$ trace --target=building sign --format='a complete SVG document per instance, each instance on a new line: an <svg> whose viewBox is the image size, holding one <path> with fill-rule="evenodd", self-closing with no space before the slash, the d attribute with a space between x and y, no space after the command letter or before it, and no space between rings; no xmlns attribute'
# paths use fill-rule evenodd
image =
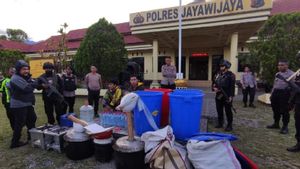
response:
<svg viewBox="0 0 300 169"><path fill-rule="evenodd" d="M187 5L182 7L183 9L182 14L183 20L198 19L206 17L211 17L215 16L235 14L245 12L249 12L267 9L272 9L272 0L214 0L206 3L198 3ZM136 26L150 24L169 22L173 22L178 21L179 7L174 7L172 8L160 9L156 10L141 12L130 14L130 26Z"/></svg>

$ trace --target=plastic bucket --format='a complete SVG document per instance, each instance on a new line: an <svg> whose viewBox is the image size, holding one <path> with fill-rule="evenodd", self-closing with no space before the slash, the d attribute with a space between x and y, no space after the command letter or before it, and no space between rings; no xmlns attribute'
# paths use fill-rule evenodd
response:
<svg viewBox="0 0 300 169"><path fill-rule="evenodd" d="M174 92L169 94L170 98L170 106L171 120L170 118L171 123L171 127L172 127L174 132L175 138L181 140L185 140L191 137L195 134L199 133L200 129L200 125L202 109L203 98L204 94L201 90L192 89L194 90L178 90Z"/></svg>
<svg viewBox="0 0 300 169"><path fill-rule="evenodd" d="M160 127L161 114L162 102L162 97L163 93L162 92L150 91L139 91L135 92L137 93L144 103L148 108L153 117L155 122L158 127ZM140 136L145 132L150 131L154 131L154 130L149 123L146 116L144 111L139 111L138 106L136 106L134 110L134 126L136 134Z"/></svg>
<svg viewBox="0 0 300 169"><path fill-rule="evenodd" d="M147 89L144 91L158 91L163 92L162 103L162 109L161 120L160 124L162 128L163 127L169 124L169 110L170 112L169 107L169 93L173 91L170 89L159 88L157 89L153 88L155 89Z"/></svg>
<svg viewBox="0 0 300 169"><path fill-rule="evenodd" d="M65 127L73 127L73 122L68 119L68 116L71 115L75 116L76 118L76 114L75 113L72 113L68 114L64 114L60 116L60 126Z"/></svg>

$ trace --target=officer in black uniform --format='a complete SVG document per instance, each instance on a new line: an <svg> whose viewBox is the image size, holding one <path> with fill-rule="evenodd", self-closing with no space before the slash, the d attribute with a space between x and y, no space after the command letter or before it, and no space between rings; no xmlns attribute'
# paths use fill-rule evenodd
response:
<svg viewBox="0 0 300 169"><path fill-rule="evenodd" d="M227 126L224 131L230 131L233 129L232 126L233 117L232 108L232 103L234 95L235 87L235 75L230 71L229 70L231 66L230 62L226 60L224 60L219 64L220 68L220 69L219 73L217 73L213 81L212 88L215 93L216 91L216 97L215 99L216 103L216 107L218 114L218 124L214 127L218 128L222 128L223 127L224 119L223 115L224 113L223 111L225 106L225 110L227 119Z"/></svg>
<svg viewBox="0 0 300 169"><path fill-rule="evenodd" d="M287 147L287 151L294 152L300 152L300 93L296 93L294 99L293 97L292 103L295 104L295 116L294 114L295 122L296 133L295 137L297 141L296 145L292 147L288 148ZM300 87L300 75L298 74L295 79L295 82L298 87ZM296 57L299 63L300 63L300 51L299 51Z"/></svg>
<svg viewBox="0 0 300 169"><path fill-rule="evenodd" d="M56 118L56 119L59 125L60 116L65 113L63 112L65 104L64 103L64 99L62 94L63 92L63 82L61 78L57 75L54 72L54 66L51 62L47 62L43 64L43 68L45 71L45 73L41 75L38 79L38 83L39 83L38 89L43 90L42 95L44 103L44 107L46 115L47 115L48 121L49 124L53 124L55 123L55 119L53 114L55 108Z"/></svg>

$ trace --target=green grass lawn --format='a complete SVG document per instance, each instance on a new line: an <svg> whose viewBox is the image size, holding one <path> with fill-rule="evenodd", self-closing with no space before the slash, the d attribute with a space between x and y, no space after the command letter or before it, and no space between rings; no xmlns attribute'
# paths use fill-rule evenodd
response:
<svg viewBox="0 0 300 169"><path fill-rule="evenodd" d="M235 105L238 111L234 119L234 129L233 133L239 137L239 140L233 143L235 145L253 160L262 169L295 169L300 168L300 153L290 153L286 151L287 147L295 144L294 134L295 132L294 126L293 113L291 115L291 122L289 126L290 130L290 134L286 135L281 135L278 130L269 130L264 127L272 122L272 113L270 107L262 104L257 103L257 109L241 108L242 102L236 102ZM9 149L10 142L12 133L3 107L1 104L0 109L0 168L27 168L31 169L44 168L91 168L114 169L113 163L103 164L95 161L93 157L88 159L76 162L67 159L64 154L60 154L52 151L44 151L37 148L32 148L30 145L12 150ZM43 109L43 104L40 95L36 95L37 103L35 108L38 118L36 126L42 125L46 123L47 119ZM83 103L83 98L77 98L75 108L77 114L79 109L79 108ZM215 131L224 132L221 130L215 130L212 124L209 124L209 131ZM22 139L26 140L26 131L24 126L23 137Z"/></svg>

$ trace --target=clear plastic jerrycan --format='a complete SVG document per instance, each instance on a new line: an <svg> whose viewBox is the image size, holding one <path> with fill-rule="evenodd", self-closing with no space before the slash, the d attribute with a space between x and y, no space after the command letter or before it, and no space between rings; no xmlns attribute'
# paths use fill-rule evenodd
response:
<svg viewBox="0 0 300 169"><path fill-rule="evenodd" d="M85 101L85 105L81 106L80 109L80 119L86 121L87 123L91 123L95 121L93 121L94 115L94 111L93 107L86 102Z"/></svg>

